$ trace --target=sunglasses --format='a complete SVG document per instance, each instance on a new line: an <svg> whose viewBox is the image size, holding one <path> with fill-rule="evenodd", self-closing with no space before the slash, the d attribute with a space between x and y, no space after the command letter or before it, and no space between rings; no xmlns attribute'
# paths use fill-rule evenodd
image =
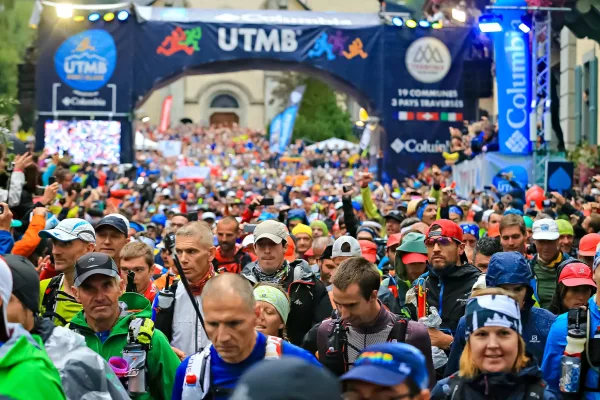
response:
<svg viewBox="0 0 600 400"><path fill-rule="evenodd" d="M460 243L460 242L456 239L444 236L437 236L435 237L430 237L426 238L424 242L426 247L434 247L436 243L441 247L448 246L453 243L461 244Z"/></svg>

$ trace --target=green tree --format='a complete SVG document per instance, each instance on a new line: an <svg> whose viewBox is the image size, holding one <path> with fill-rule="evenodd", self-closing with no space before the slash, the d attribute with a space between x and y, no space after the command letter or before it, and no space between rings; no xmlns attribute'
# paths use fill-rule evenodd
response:
<svg viewBox="0 0 600 400"><path fill-rule="evenodd" d="M299 85L307 85L294 127L293 139L305 138L315 141L320 141L334 137L353 141L352 124L349 114L338 106L335 92L325 83L317 79L294 73L286 73L278 80L278 84L271 94L280 100L284 108L290 93Z"/></svg>

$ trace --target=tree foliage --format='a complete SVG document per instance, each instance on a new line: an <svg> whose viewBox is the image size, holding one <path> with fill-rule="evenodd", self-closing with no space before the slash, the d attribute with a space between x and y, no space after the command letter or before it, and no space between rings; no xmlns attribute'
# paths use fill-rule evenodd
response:
<svg viewBox="0 0 600 400"><path fill-rule="evenodd" d="M277 85L272 92L273 96L281 102L282 109L286 106L289 95L295 88L301 85L306 85L306 89L294 127L293 138L305 138L315 141L321 141L333 137L349 140L353 139L350 115L338 106L335 92L325 83L315 78L295 73L284 73L278 80Z"/></svg>

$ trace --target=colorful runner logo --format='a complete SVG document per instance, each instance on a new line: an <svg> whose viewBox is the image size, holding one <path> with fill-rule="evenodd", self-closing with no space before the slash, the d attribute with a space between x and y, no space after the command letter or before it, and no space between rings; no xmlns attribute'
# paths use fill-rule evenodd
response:
<svg viewBox="0 0 600 400"><path fill-rule="evenodd" d="M200 51L199 43L202 37L202 29L199 27L184 30L180 27L178 27L172 31L170 35L165 38L157 49L155 53L169 57L179 52L183 52L190 56L196 52Z"/></svg>
<svg viewBox="0 0 600 400"><path fill-rule="evenodd" d="M320 58L325 55L328 60L331 61L335 60L338 56L348 59L352 59L359 56L360 58L365 59L369 56L365 51L363 42L360 38L356 38L351 42L349 44L349 37L343 35L342 31L338 30L335 35L331 35L331 36L324 32L319 36L311 49L308 53L308 58Z"/></svg>
<svg viewBox="0 0 600 400"><path fill-rule="evenodd" d="M55 69L61 80L72 88L78 90L89 92L102 88L110 79L115 69L117 58L117 49L114 40L110 34L103 30L89 30L73 36L64 41L56 52L54 57Z"/></svg>

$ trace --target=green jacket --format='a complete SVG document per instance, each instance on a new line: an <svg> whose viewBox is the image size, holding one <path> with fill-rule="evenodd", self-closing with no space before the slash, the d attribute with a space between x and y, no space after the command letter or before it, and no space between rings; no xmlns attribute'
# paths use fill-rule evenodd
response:
<svg viewBox="0 0 600 400"><path fill-rule="evenodd" d="M123 349L127 343L128 328L130 323L135 317L146 318L151 318L151 306L149 301L144 297L136 293L125 293L119 300L127 304L128 310L142 310L120 317L115 325L111 330L108 338L103 344L87 323L83 311L77 314L72 320L69 327L84 336L87 346L99 354L108 361L110 357L116 356L121 357ZM180 363L179 359L172 349L165 335L160 330L154 330L150 349L147 355L147 366L146 383L149 387L148 393L134 397L135 400L160 399L166 400L171 398L172 390L175 379L176 370Z"/></svg>
<svg viewBox="0 0 600 400"><path fill-rule="evenodd" d="M361 194L363 201L363 206L366 216L370 219L377 220L382 226L381 237L386 237L386 229L385 220L375 204L372 197L372 193L370 187L361 188Z"/></svg>
<svg viewBox="0 0 600 400"><path fill-rule="evenodd" d="M18 324L8 324L12 334L9 340L0 347L0 395L5 395L16 400L25 400L36 399L45 400L66 399L63 391L59 374L45 352L22 326Z"/></svg>

